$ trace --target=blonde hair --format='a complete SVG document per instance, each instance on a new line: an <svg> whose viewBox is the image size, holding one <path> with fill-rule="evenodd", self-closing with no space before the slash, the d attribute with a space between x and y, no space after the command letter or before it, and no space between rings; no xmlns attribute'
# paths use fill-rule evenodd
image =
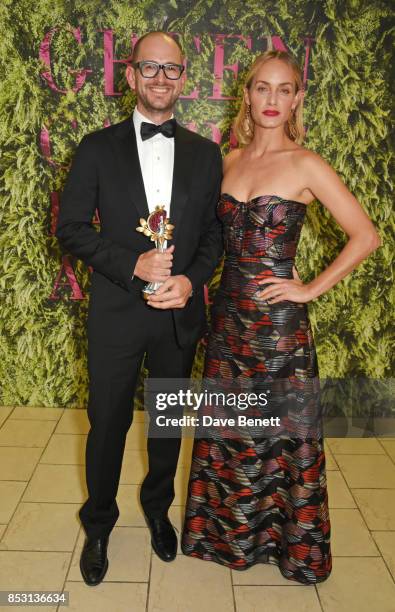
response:
<svg viewBox="0 0 395 612"><path fill-rule="evenodd" d="M288 52L279 50L269 50L259 55L255 60L249 70L244 83L244 89L250 90L254 79L261 66L271 59L278 59L284 62L292 68L294 74L296 93L303 89L303 84L301 71L299 66L296 61ZM248 106L243 95L241 106L233 124L233 130L238 142L241 147L248 144L252 141L254 132L254 126ZM298 104L285 125L285 132L289 138L299 144L303 142L304 135L303 118L303 105L301 100Z"/></svg>

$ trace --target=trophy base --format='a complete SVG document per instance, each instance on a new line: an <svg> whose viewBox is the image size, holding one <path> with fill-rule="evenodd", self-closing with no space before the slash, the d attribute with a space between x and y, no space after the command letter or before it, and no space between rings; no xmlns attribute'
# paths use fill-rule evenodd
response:
<svg viewBox="0 0 395 612"><path fill-rule="evenodd" d="M153 291L147 291L143 290L142 293L143 298L146 302L155 292Z"/></svg>
<svg viewBox="0 0 395 612"><path fill-rule="evenodd" d="M143 287L142 292L142 293L144 300L148 300L150 296L152 296L162 284L161 282L149 282Z"/></svg>
<svg viewBox="0 0 395 612"><path fill-rule="evenodd" d="M158 289L160 285L159 284L156 286L152 284L151 286L148 285L142 289L142 295L145 301L147 301L151 296L155 294L156 290Z"/></svg>

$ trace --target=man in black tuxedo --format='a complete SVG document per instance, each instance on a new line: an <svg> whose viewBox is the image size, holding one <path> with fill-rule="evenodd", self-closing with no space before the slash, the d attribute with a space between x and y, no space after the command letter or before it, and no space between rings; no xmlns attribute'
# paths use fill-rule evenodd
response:
<svg viewBox="0 0 395 612"><path fill-rule="evenodd" d="M90 427L86 449L86 477L89 497L78 512L87 536L81 556L80 567L85 583L95 585L102 581L108 567L107 548L109 535L120 515L116 499L127 432L133 420L133 398L140 369L144 358L151 378L189 378L197 344L206 329L204 286L217 266L222 252L221 226L215 214L223 174L219 145L184 128L172 118L174 106L184 86L183 54L179 44L163 32L151 32L140 39L134 49L132 63L126 70L127 81L137 95L137 104L132 116L117 124L84 136L77 149L63 194L56 234L63 249L78 257L93 268L88 316L89 421ZM177 551L177 538L167 514L174 497L174 480L180 448L180 437L147 437L149 468L141 487L140 497L154 550L165 562L174 559ZM162 253L157 252L148 238L136 231L140 218L146 219L156 205L164 205L174 229L171 245ZM164 282L157 296L146 304L140 293L147 281ZM100 233L91 224L96 207L100 217Z"/></svg>

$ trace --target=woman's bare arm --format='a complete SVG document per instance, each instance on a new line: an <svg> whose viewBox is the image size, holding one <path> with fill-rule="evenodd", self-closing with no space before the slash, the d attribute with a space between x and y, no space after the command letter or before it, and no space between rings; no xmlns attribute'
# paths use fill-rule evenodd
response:
<svg viewBox="0 0 395 612"><path fill-rule="evenodd" d="M367 256L381 245L380 237L375 227L357 200L350 192L331 166L318 155L308 151L300 165L306 187L330 212L349 239L344 247L332 263L312 281L305 285L298 279L290 279L269 278L265 279L259 284L274 283L260 294L262 298L269 299L271 303L287 300L299 302L307 302L326 292L358 266Z"/></svg>

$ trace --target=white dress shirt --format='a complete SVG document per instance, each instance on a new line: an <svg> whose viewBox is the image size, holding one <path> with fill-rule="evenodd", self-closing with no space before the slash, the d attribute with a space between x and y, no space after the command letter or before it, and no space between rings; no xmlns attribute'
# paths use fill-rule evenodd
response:
<svg viewBox="0 0 395 612"><path fill-rule="evenodd" d="M133 120L135 129L138 152L149 212L153 211L157 205L164 205L167 213L167 217L171 220L170 207L172 189L174 162L174 138L169 138L159 133L148 139L143 141L140 134L140 127L142 122L155 123L147 118L135 107L133 114Z"/></svg>
<svg viewBox="0 0 395 612"><path fill-rule="evenodd" d="M169 138L159 133L148 139L143 141L140 132L141 123L144 121L150 123L155 123L139 112L135 106L133 113L133 121L135 130L138 153L142 175L149 212L152 213L157 205L164 205L167 214L167 218L171 221L170 212L174 163L174 138ZM164 241L164 248L167 248L167 241Z"/></svg>

